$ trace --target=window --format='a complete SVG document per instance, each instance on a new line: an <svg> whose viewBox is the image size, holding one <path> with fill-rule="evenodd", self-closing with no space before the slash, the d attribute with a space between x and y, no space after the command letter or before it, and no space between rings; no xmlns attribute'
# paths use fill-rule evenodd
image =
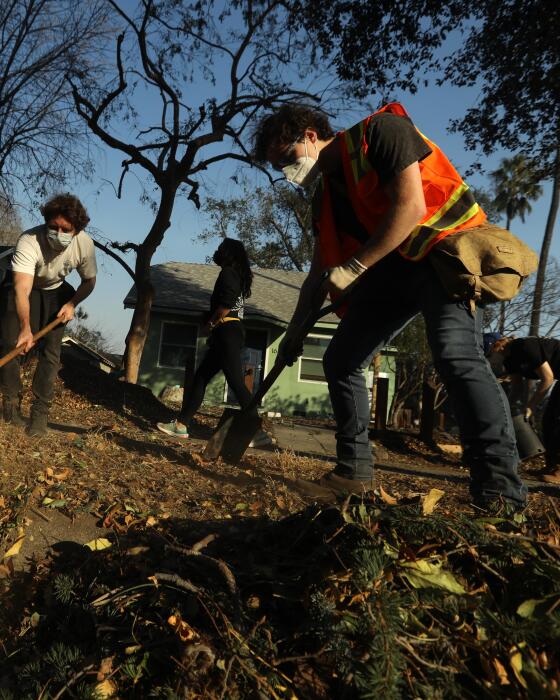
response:
<svg viewBox="0 0 560 700"><path fill-rule="evenodd" d="M304 347L300 362L300 381L326 382L322 362L324 353L330 342L331 336L327 337L314 334L306 338L304 342Z"/></svg>
<svg viewBox="0 0 560 700"><path fill-rule="evenodd" d="M194 371L196 351L197 331L197 327L191 324L162 322L158 366L172 368L183 369L188 366Z"/></svg>

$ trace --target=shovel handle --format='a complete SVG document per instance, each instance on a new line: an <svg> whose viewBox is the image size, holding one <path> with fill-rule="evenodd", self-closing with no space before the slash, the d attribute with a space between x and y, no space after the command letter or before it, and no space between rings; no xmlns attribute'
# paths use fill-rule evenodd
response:
<svg viewBox="0 0 560 700"><path fill-rule="evenodd" d="M46 335L52 330L63 322L63 318L57 318L52 321L46 326L33 335L33 339L35 342L40 339ZM16 347L0 359L0 367L2 367L13 359L21 354L23 350L22 346Z"/></svg>
<svg viewBox="0 0 560 700"><path fill-rule="evenodd" d="M347 294L344 294L332 303L317 310L313 306L303 321L302 321L298 330L302 340L306 337L318 320L323 317L334 311L346 301ZM255 393L250 403L245 410L249 411L257 407L261 400L272 386L287 365L286 361L278 358L272 368L266 376ZM321 275L321 279L317 291L318 292L328 275L328 271Z"/></svg>

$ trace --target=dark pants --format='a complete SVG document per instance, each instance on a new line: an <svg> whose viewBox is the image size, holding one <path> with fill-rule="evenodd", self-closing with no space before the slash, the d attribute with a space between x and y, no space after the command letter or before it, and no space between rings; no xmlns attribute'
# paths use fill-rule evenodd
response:
<svg viewBox="0 0 560 700"><path fill-rule="evenodd" d="M47 411L54 394L54 383L59 369L61 344L65 329L64 324L57 327L45 336L38 344L38 364L33 378L32 389L35 399L34 404ZM74 296L75 289L64 281L58 288L51 290L32 289L30 296L30 321L32 332L35 333L55 318L60 308ZM16 310L14 289L11 284L0 289L0 322L4 355L15 347L20 331L20 325ZM22 391L22 384L20 374L21 357L17 357L0 369L0 380L4 399L18 401Z"/></svg>
<svg viewBox="0 0 560 700"><path fill-rule="evenodd" d="M546 406L542 421L543 441L546 452L545 455L546 465L549 470L554 470L559 467L560 451L560 381L557 381L551 393Z"/></svg>
<svg viewBox="0 0 560 700"><path fill-rule="evenodd" d="M369 403L363 370L371 363L372 358L395 337L418 312L423 314L435 366L446 386L459 427L465 462L470 468L472 496L490 499L500 495L518 503L525 503L526 490L517 473L519 458L507 399L483 354L481 331L482 312L478 310L473 318L467 304L450 301L428 262L408 262L395 252L384 259L361 278L350 300L347 313L339 325L324 356L324 366L337 425L337 473L348 478L371 479L373 463L368 437Z"/></svg>
<svg viewBox="0 0 560 700"><path fill-rule="evenodd" d="M202 403L207 385L218 372L222 370L241 407L245 408L253 397L245 384L242 370L241 353L243 349L245 337L242 322L238 321L229 321L218 326L212 333L208 342L209 346L205 356L192 378L186 372L184 386L184 397L180 415L182 422L188 423L197 411Z"/></svg>

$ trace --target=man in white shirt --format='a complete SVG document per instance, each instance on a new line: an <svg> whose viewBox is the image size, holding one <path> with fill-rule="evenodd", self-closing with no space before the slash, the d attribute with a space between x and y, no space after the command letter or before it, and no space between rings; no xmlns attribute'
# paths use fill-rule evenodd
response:
<svg viewBox="0 0 560 700"><path fill-rule="evenodd" d="M31 419L28 431L31 436L37 437L46 434L49 408L54 394L54 383L59 367L61 344L65 324L73 319L76 306L94 291L97 271L93 241L83 230L89 221L87 212L76 196L66 193L54 196L40 208L46 223L23 232L17 242L11 265L11 273L4 283L0 297L0 321L4 352L19 346L25 354L34 346L33 334L55 318L61 318L63 323L48 334L40 344L38 364L33 380L32 390L34 397L31 410ZM3 398L3 416L5 421L18 425L25 424L20 410L22 390L19 357L0 369ZM82 282L76 290L64 280L74 268L79 274Z"/></svg>

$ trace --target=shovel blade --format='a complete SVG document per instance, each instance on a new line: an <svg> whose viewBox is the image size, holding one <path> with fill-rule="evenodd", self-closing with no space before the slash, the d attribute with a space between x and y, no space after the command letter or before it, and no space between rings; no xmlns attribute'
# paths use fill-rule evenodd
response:
<svg viewBox="0 0 560 700"><path fill-rule="evenodd" d="M262 426L262 419L255 413L246 413L240 410L232 409L225 409L219 422L217 429L207 443L203 455L204 459L215 459L220 456L226 461L232 463L237 463L242 457L256 433Z"/></svg>

